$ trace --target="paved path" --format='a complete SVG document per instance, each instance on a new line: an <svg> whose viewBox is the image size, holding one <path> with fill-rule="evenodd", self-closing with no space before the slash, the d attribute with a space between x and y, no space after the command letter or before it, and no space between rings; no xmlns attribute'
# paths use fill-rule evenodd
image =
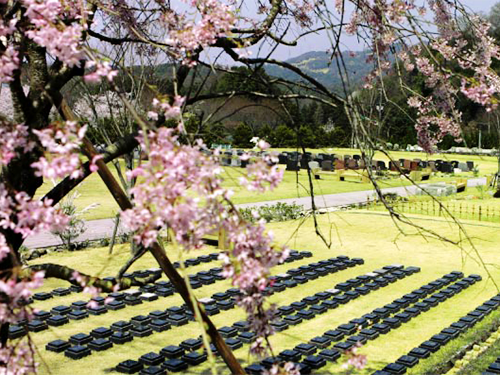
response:
<svg viewBox="0 0 500 375"><path fill-rule="evenodd" d="M362 191L334 194L315 196L315 203L317 208L328 208L344 206L354 204L363 203L374 198L375 190L368 190ZM114 223L113 219L100 219L86 222L87 229L85 233L74 241L78 242L81 241L99 239L112 236L114 227ZM61 244L60 239L49 232L43 232L25 239L24 245L30 248L53 246ZM311 208L311 197L303 197L251 203L238 205L238 207L251 207L276 204L278 202L302 204L306 210ZM416 186L408 186L406 187L399 187L382 189L383 193L396 193L402 196L414 194L416 190ZM486 185L486 178L468 179L468 186Z"/></svg>

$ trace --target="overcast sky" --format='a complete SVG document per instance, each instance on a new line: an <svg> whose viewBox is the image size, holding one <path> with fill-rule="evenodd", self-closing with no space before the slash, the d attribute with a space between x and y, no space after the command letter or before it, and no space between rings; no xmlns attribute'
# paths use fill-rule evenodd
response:
<svg viewBox="0 0 500 375"><path fill-rule="evenodd" d="M283 60L298 56L304 53L312 51L325 51L330 48L330 44L327 38L323 35L312 35L307 38L302 40L296 47L278 47L273 55L276 58ZM489 13L490 8L500 0L461 0L461 3L475 12L481 12L485 14ZM359 44L354 37L353 37L343 39L343 46L340 50L349 50L358 51L364 49L363 45ZM254 56L263 54L259 52L254 48L252 52ZM332 2L334 0L328 0ZM219 61L225 63L230 61L225 62Z"/></svg>

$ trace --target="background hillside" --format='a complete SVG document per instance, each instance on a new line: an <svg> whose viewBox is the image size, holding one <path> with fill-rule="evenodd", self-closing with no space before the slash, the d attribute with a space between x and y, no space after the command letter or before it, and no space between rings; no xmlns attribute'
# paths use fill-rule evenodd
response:
<svg viewBox="0 0 500 375"><path fill-rule="evenodd" d="M324 85L337 91L341 90L342 86L342 80L335 60L331 61L329 54L324 51L311 51L285 61L298 67ZM341 54L349 76L350 82L352 86L356 86L360 84L362 80L370 71L374 66L365 62L368 56L366 51L352 53L345 51ZM293 81L303 80L299 75L284 68L278 66L267 64L265 67L266 73L271 76L277 77Z"/></svg>

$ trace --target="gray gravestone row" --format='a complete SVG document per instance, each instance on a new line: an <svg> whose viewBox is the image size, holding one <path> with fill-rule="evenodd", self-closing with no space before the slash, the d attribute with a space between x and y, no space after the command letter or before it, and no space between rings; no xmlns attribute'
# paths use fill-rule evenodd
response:
<svg viewBox="0 0 500 375"><path fill-rule="evenodd" d="M123 309L127 306L134 306L140 304L157 300L159 296L164 297L172 295L176 292L171 283L166 281L160 281L153 284L149 284L142 286L139 290L131 289L122 293L117 292L108 294L113 300L105 304L105 298L100 296L93 298L89 301L79 301L73 302L70 307L61 305L52 308L50 312L44 311L38 311L34 313L35 319L29 322L26 320L10 326L15 333L9 334L10 339L14 336L24 335L28 332L40 332L48 329L48 326L61 326L67 324L70 320L79 320L87 318L89 315L101 315L110 311L114 311ZM205 285L211 284L225 278L220 274L222 270L219 266L206 271L202 271L188 276L190 280L191 287L195 289ZM292 250L289 256L285 262L291 262L312 256L312 252ZM99 305L96 307L87 307L90 301L93 301Z"/></svg>
<svg viewBox="0 0 500 375"><path fill-rule="evenodd" d="M312 339L307 343L299 344L292 350L282 352L278 358L269 358L256 365L256 369L268 368L277 361L290 361L298 362L303 355L307 357L299 365L305 368L318 369L326 365L326 361L336 361L344 353L358 344L364 345L368 340L374 340L381 335L397 328L419 314L426 311L463 290L482 278L476 274L450 285L449 284L463 277L463 273L454 271L431 283L424 285L420 288L395 300L391 303L376 309L360 318L352 319L349 323L340 325L335 329L326 331L323 336L319 336ZM321 350L318 356L314 355L317 350ZM345 341L341 341L345 336L349 336ZM429 293L434 293L430 297L426 298ZM404 373L406 370L397 373Z"/></svg>
<svg viewBox="0 0 500 375"><path fill-rule="evenodd" d="M329 309L334 309L339 306L386 285L420 270L414 266L403 270L394 266L387 266L384 270L377 270L373 273L364 274L336 285L342 289L331 289L306 297L287 306L283 306L278 309L278 314L282 319L275 321L273 325L276 331L282 331L293 325L299 324L325 312ZM180 371L206 361L207 357L205 352L193 354L200 361L190 361L185 358L171 358L167 356L166 362L162 355L165 347L160 354L152 353L145 354L157 359L156 363L151 364L155 369L160 368L167 369L171 371ZM255 334L248 332L248 326L242 333L240 327L233 325L233 327L223 327L218 330L225 339L228 345L234 350L241 347L245 343L251 343L255 338ZM180 352L185 346L186 341L190 341L194 346L189 350L196 350L202 347L201 339L184 340L179 346L171 346L167 347L169 351ZM137 362L129 360L124 362L139 367L149 364L143 361L142 355ZM216 355L215 347L211 344L211 349ZM172 364L179 365L178 369ZM381 276L382 271L386 276ZM118 367L123 366L123 361ZM294 312L298 313L291 316Z"/></svg>
<svg viewBox="0 0 500 375"><path fill-rule="evenodd" d="M307 153L303 154L296 152L283 152L278 155L278 163L286 166L286 171L298 171L301 169L307 169L320 168L324 171L330 171L344 169L350 169L354 170L367 168L360 155L345 155L341 158L334 154L327 154L321 153L317 154ZM423 161L420 159L401 159L390 161L387 168L385 161L375 160L372 161L372 168L379 171L384 171L388 169L392 171L397 171L401 169L408 171L415 171L424 168L430 167L434 172L451 173L458 169L463 172L471 171L474 167L474 161L461 162L454 160L449 162L441 160ZM239 157L243 152L236 153L226 152L222 160L222 166L245 167L249 161L240 161ZM315 162L314 167L311 167L310 162Z"/></svg>
<svg viewBox="0 0 500 375"><path fill-rule="evenodd" d="M310 373L311 368L319 368L326 364L326 360L330 361L334 361L341 355L340 349L325 349L336 339L340 339L346 335L354 333L352 326L357 327L353 322L351 327L341 327L341 329L349 328L349 332L331 330L326 332L324 336L316 337L309 341L296 345L294 349L284 350L276 357L270 357L246 367L247 374L259 374L268 369L277 362L295 362L301 370L301 373ZM419 267L407 267L406 269L400 265L390 265L358 277L336 285L334 290L339 292L343 291L343 294L337 294L333 299L334 305L327 303L332 301L324 300L319 307L315 309L316 304L309 307L309 314L306 309L298 311L297 315L304 319L313 319L315 315L320 314L327 310L320 309L322 305L326 304L326 308L335 308L340 304L344 304L351 300L358 298L380 288L382 288L401 279L420 271ZM318 350L323 349L318 357L311 356ZM370 314L366 314L362 319L367 319L371 318ZM308 356L305 360L300 362L302 356ZM288 316L283 319L286 320L294 317ZM308 298L302 300L304 303ZM313 301L306 301L310 304ZM317 293L316 296L323 293Z"/></svg>
<svg viewBox="0 0 500 375"><path fill-rule="evenodd" d="M393 266L387 266L382 270L376 270L370 273L358 276L357 278L348 280L346 282L337 284L336 289L328 290L303 299L288 306L281 307L280 309L285 309L282 315L293 313L292 306L297 311L297 315L288 315L283 318L283 321L290 325L300 324L302 320L314 319L314 317L325 312L329 309L333 309L352 300L368 294L372 291L376 290L418 271L419 269L415 267L409 267L405 269ZM319 348L324 347L328 340L325 338L315 338L309 343L303 343L296 346L296 350L285 350L280 353L279 358L284 361L289 361L298 362L303 355L315 348ZM277 358L269 357L258 363L254 363L246 368L247 373L252 374L260 374L265 370L269 370L272 365L277 362ZM309 373L311 367L306 361L302 363L297 363L302 373ZM327 357L330 353L326 350L322 353ZM329 299L328 295L334 295L333 299ZM329 360L334 360L334 358L329 357ZM304 307L309 307L308 311Z"/></svg>
<svg viewBox="0 0 500 375"><path fill-rule="evenodd" d="M471 171L474 167L474 162L468 161L465 163L457 161L444 161L440 159L428 161L423 161L419 159L410 160L406 159L398 159L400 160L389 161L389 169L392 171L397 171L401 169L408 171L413 171L418 170L421 168L431 168L431 170L435 172L450 173L454 172L454 169L457 168L461 170L459 171L466 172Z"/></svg>
<svg viewBox="0 0 500 375"><path fill-rule="evenodd" d="M130 289L121 293L117 292L108 294L112 301L105 303L106 299L101 296L95 297L88 301L77 301L68 306L61 305L53 307L50 312L44 311L38 311L34 313L35 319L29 322L26 321L17 323L28 331L33 332L39 332L49 328L47 326L60 326L69 323L69 320L79 320L87 318L90 315L100 315L105 314L109 311L114 311L123 309L129 306L133 306L147 302L155 301L160 297L166 297L174 294L175 291L171 283L166 281L159 281L153 284L146 284L138 289ZM189 275L190 281L193 288L197 288L216 281L224 279L220 273L222 270L219 266L206 271L201 271L195 274ZM87 306L92 301L98 306L92 307Z"/></svg>
<svg viewBox="0 0 500 375"><path fill-rule="evenodd" d="M185 304L179 307L175 306L167 308L166 311L151 311L148 316L140 315L132 318L130 322L121 321L113 323L110 329L102 327L98 328L104 330L106 329L112 343L121 344L130 341L135 337L143 337L151 335L153 331L160 332L169 329L171 325L180 326L185 324L189 321L194 321L194 315ZM232 309L235 305L234 297L240 294L239 290L235 288L231 288L224 292L215 293L211 298L199 300L203 305L208 316L219 314L221 310L227 310ZM80 333L71 337L69 342L80 346L89 342L94 336L95 329L88 334ZM294 261L312 256L310 252L305 251L301 252L294 251L295 257ZM58 339L56 345L63 346L66 342ZM23 334L18 328L16 332L20 338ZM272 292L273 288L268 288L267 293ZM106 350L112 346L108 346L99 350ZM112 335L112 331L118 331L120 332ZM47 346L54 349L55 344ZM123 333L130 330L130 333Z"/></svg>
<svg viewBox="0 0 500 375"><path fill-rule="evenodd" d="M226 151L220 155L220 162L221 166L246 168L247 164L252 163L252 158L260 157L269 153L265 152L251 152L247 153L242 150L237 150L235 151ZM251 158L247 159L240 159L245 154L249 154ZM282 160L278 154L278 163Z"/></svg>
<svg viewBox="0 0 500 375"><path fill-rule="evenodd" d="M81 339L88 341L93 337L96 330L107 330L107 334L110 335L114 329L121 331L113 333L110 339L113 343L122 344L132 340L134 336L150 336L152 330L161 331L171 328L166 323L178 326L186 324L188 320L194 320L188 310L187 306L183 305L182 307L170 307L165 312L157 311L150 313L150 316L139 316L132 318L132 322L126 322L122 321L113 323L110 329L102 327L94 330L88 335L83 333L75 335L70 338L70 342L77 344L77 349L67 348L67 341L58 340L47 347L48 350L55 350L56 347L60 347L59 352L63 352L71 358L78 359L90 354L90 352L81 348L83 342L75 342ZM209 316L219 313L219 308L226 310L234 307L234 301L228 301L234 296L240 293L237 288L231 288L225 293L215 293L212 297L211 301L204 301L204 307ZM344 269L350 266L354 266L359 263L343 258L343 262L336 261L334 263L339 265L330 271L341 268ZM278 289L278 283L267 291L270 295L274 290L282 292L285 287L292 287L298 284L291 285L287 279ZM122 332L130 329L137 331L132 335ZM301 270L312 269L310 265L303 265ZM163 329L153 329L156 327L146 327L152 324L160 327ZM161 318L167 322L154 322ZM225 302L224 307L219 306L219 302ZM313 256L308 252L300 252L306 254L306 256ZM110 347L106 346L99 350L104 350ZM328 261L333 262L333 258ZM217 302L217 307L214 303L212 302ZM105 337L97 337L100 339ZM70 349L68 353L65 352Z"/></svg>
<svg viewBox="0 0 500 375"><path fill-rule="evenodd" d="M288 306L283 306L278 309L279 315L284 318L273 323L275 330L282 331L286 329L291 325L301 324L303 320L312 319L317 315L324 313L328 309L333 309L354 299L367 294L371 291L383 286L387 286L389 282L396 281L398 277L392 277L390 281L381 277L374 276L371 274L365 274L338 284L340 286L348 283L349 288L343 287L346 291L342 295L342 290L338 289L330 289L304 298L300 301L297 301ZM235 327L223 327L219 330L225 338L228 345L233 349L241 347L245 343L250 343L255 336L252 332L243 332L236 338L237 333ZM408 275L415 272L415 268L410 267L406 270ZM200 363L206 360L206 353L197 353L197 356L204 355L203 359ZM189 363L184 365L183 369L187 368L187 365L195 365L199 363ZM162 366L167 368L172 371L172 367L166 367L167 360ZM296 311L297 315L289 315ZM215 349L211 344L211 350Z"/></svg>
<svg viewBox="0 0 500 375"><path fill-rule="evenodd" d="M87 343L92 350L96 351L105 350L110 347L109 340L106 341L105 337L111 334L112 330L121 329L129 329L134 326L143 327L138 334L134 334L134 336L145 336L149 335L147 325L150 321L153 322L159 319L151 320L154 318L166 318L160 314L170 314L167 319L176 318L181 316L181 308L185 313L186 305L184 308L174 307L167 309L167 312L158 311L150 313L154 315L149 317L143 316L138 316L133 318L131 322L117 322L112 325L110 329L102 327L93 330L90 335L83 334L74 335L69 341L77 345L68 349L69 343L62 340L58 340L48 344L47 349L60 352L64 351L67 356L76 359L89 355L89 351L83 348L83 344ZM334 271L337 269L344 269L349 266L353 266L362 262L362 260L350 260L342 256L324 261L330 263L324 267L335 266L329 270ZM281 291L285 288L279 286L280 282L283 281L284 286L294 286L298 284L290 285L290 280L280 280L279 276L274 278L279 282L274 284L273 288L269 288L268 293L275 291ZM129 335L124 336L123 332L119 333L115 332L112 337L114 344L118 338L120 344L129 341L133 338ZM311 269L319 263L311 263L311 265L305 265L298 268L302 273L307 269ZM222 300L226 298L225 293L217 293L213 295L213 300ZM184 321L171 324L178 325L182 325L188 322L183 316ZM311 256L311 252L302 252L307 256ZM208 313L208 308L212 304L206 304L205 308ZM165 325L156 322L157 326ZM125 364L121 364L120 368L124 368ZM234 287L227 292L234 291ZM164 326L162 330L170 328ZM91 343L92 338L96 338ZM240 322L235 325L242 324ZM95 343L96 339L99 342ZM341 263L339 259L343 260ZM123 339L128 338L128 340Z"/></svg>
<svg viewBox="0 0 500 375"><path fill-rule="evenodd" d="M373 375L378 375L397 374L406 372L406 369L413 367L423 358L428 358L432 353L436 351L442 346L453 340L474 326L474 325L492 312L498 309L500 302L500 295L496 295L483 303L457 321L453 323L448 327L442 330L439 334L433 335L430 339L425 341L418 347L414 348L406 355L401 356L395 363L390 363L381 370L376 371ZM500 367L497 360L495 363L491 364L483 375L488 375L497 374Z"/></svg>
<svg viewBox="0 0 500 375"><path fill-rule="evenodd" d="M43 292L35 293L32 300L39 300L41 301L50 299L54 297L65 296L74 293L78 293L84 291L81 286L73 285L67 288L56 288L49 292ZM219 253L212 253L205 255L201 255L195 258L191 258L184 261L184 266L187 267L193 266L202 263L208 263L217 260L219 256ZM126 273L122 276L125 278L146 278L155 275L159 276L163 273L160 268L153 268L151 269L134 271L133 273ZM105 281L116 282L116 278L111 276L102 278ZM173 265L176 269L180 267L180 262L174 262ZM26 302L30 303L33 301L28 301Z"/></svg>

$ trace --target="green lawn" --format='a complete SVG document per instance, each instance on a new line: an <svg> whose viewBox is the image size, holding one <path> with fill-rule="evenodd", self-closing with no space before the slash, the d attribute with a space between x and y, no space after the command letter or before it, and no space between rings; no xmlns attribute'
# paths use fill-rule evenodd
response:
<svg viewBox="0 0 500 375"><path fill-rule="evenodd" d="M277 243L287 243L291 248L313 251L314 257L277 267L275 273L281 273L301 265L342 254L366 259L364 265L344 270L272 296L270 300L278 304L285 304L333 287L337 283L373 270L388 264L399 263L422 267L422 272L404 279L276 335L272 340L277 352L319 335L325 331L371 311L455 269L468 273L481 273L486 279L486 273L478 261L478 256L467 246L461 249L428 237L422 237L411 227L401 226L407 236L401 236L387 214L379 212L348 211L318 216L319 224L326 237L332 239L332 246L329 250L314 233L312 220L268 224L268 228L273 231ZM67 339L70 335L88 331L102 325L108 326L113 322L158 309L181 304L179 296L171 296L160 300L72 323L62 327L32 335L34 342L40 347L42 374L59 374L82 373L102 374L124 359L137 359L139 355L151 351L158 351L163 347L199 335L199 329L194 323L144 338L136 338L130 343L75 361L66 358L62 355L48 352L42 348L49 341L58 338ZM368 355L369 362L367 368L359 373L369 374L402 355L497 293L492 281L482 281L386 335L364 346L360 351ZM105 248L66 253L54 253L36 262L55 262L79 268L83 271L103 275L115 274L128 254L127 246L119 246L113 256L109 257ZM496 264L498 257L499 226L491 223L467 222L465 227L479 249L485 263ZM456 240L460 238L459 232L444 219L414 216L415 222ZM236 308L212 317L217 326L229 325L243 318L243 313ZM62 304L68 304L83 297L76 294L38 303L34 307L45 309ZM195 290L197 297L206 297L230 287L230 282L222 281L214 285ZM236 355L245 364L252 361L248 356L248 345L236 351ZM152 257L146 257L135 265L134 269L155 267ZM340 367L341 362L322 369L321 373L343 373ZM205 374L209 370L205 364L191 369L190 374ZM189 268L189 273L213 267L212 263ZM51 289L64 283L50 280L44 288ZM490 266L494 279L500 283L500 276L496 267ZM216 362L221 374L227 373L222 363ZM168 251L175 261L177 252L169 247ZM191 255L214 251L207 249Z"/></svg>
<svg viewBox="0 0 500 375"><path fill-rule="evenodd" d="M234 190L233 200L236 204L257 202L281 199L306 197L310 195L307 172L303 170L299 172L285 172L284 179L278 188L273 191L262 194L247 191L239 186L238 180L242 172L241 168L225 167L224 172L225 186ZM88 220L113 217L119 211L118 207L97 174L93 174L86 179L77 189L81 196L76 200L76 205L81 209L95 203L99 203L99 206L85 214L84 218ZM372 185L368 183L342 182L336 181L334 175L323 174L320 180L314 180L314 191L316 195L340 193L372 189ZM438 155L432 155L432 159L444 159L465 161L472 160L479 166L480 175L491 174L497 170L497 160L492 157L485 157L454 155ZM409 185L405 179L394 178L380 181L381 188ZM397 152L392 153L394 159L405 158L411 159L416 158L427 159L424 153ZM348 154L352 155L357 153L357 150L349 149L326 149L324 150L310 150L314 152L321 152L336 153L340 155ZM37 198L42 196L51 189L52 184L47 182L37 191ZM444 176L433 176L431 182L455 180L455 176ZM463 173L463 177L473 177L471 173ZM116 175L114 167L110 165L111 170ZM378 154L379 159L387 159Z"/></svg>

